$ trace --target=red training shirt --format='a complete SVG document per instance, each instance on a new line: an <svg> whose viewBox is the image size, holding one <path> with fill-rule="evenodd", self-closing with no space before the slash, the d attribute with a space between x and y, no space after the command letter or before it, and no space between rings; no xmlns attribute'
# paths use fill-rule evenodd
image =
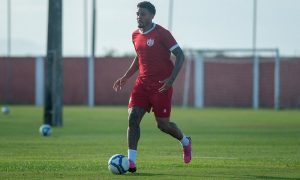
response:
<svg viewBox="0 0 300 180"><path fill-rule="evenodd" d="M155 83L164 80L170 76L174 66L170 58L171 52L173 50L179 46L174 38L170 32L161 26L153 23L152 28L146 32L142 32L138 29L132 33L132 40L137 54L139 65L139 73L138 80L144 82Z"/></svg>

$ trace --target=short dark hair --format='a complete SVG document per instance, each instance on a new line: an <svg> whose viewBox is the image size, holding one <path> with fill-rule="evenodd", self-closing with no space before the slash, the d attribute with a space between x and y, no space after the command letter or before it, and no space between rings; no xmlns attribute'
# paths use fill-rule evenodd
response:
<svg viewBox="0 0 300 180"><path fill-rule="evenodd" d="M155 15L156 11L155 6L151 3L147 1L143 1L137 4L138 9L139 8L144 8L148 10L148 11L154 15Z"/></svg>

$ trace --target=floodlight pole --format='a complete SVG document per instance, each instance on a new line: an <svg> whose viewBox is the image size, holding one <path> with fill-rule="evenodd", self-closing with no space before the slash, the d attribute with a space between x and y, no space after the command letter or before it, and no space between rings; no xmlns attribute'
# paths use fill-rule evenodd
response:
<svg viewBox="0 0 300 180"><path fill-rule="evenodd" d="M169 31L172 31L173 19L173 14L174 0L169 0L169 12L168 23L168 27Z"/></svg>
<svg viewBox="0 0 300 180"><path fill-rule="evenodd" d="M94 101L95 103L94 96L94 67L95 55L96 31L96 14L97 16L96 7L96 0L93 0L93 5L92 3L93 8L92 17L92 44L91 55L89 59L88 60L88 103L89 107L94 107Z"/></svg>
<svg viewBox="0 0 300 180"><path fill-rule="evenodd" d="M275 59L274 67L275 65L274 72L274 109L276 110L280 110L280 80L280 76L281 72L280 71L281 68L280 65L281 67L280 63L281 65L280 54L279 49L276 49L275 56L276 54Z"/></svg>
<svg viewBox="0 0 300 180"><path fill-rule="evenodd" d="M6 85L4 86L5 88L5 103L4 108L6 108L9 112L9 106L8 106L10 102L11 98L10 87L11 89L11 63L10 59L11 55L11 0L7 0L7 52L6 61L7 67L6 72Z"/></svg>
<svg viewBox="0 0 300 180"><path fill-rule="evenodd" d="M259 107L259 69L259 59L257 55L256 46L256 39L257 21L257 0L253 0L253 48L253 82L252 103L253 109L258 109Z"/></svg>
<svg viewBox="0 0 300 180"><path fill-rule="evenodd" d="M7 57L10 57L11 55L11 0L7 0Z"/></svg>
<svg viewBox="0 0 300 180"><path fill-rule="evenodd" d="M55 126L62 126L62 110L63 98L62 94L63 88L63 69L62 46L62 0L49 0L48 3L49 8L48 21L48 28L47 51L47 57L45 63L45 84L44 119L44 123Z"/></svg>
<svg viewBox="0 0 300 180"><path fill-rule="evenodd" d="M83 12L84 12L83 14L84 18L83 16L84 22L83 21L84 27L83 28L84 32L83 37L85 38L83 38L84 40L84 57L87 57L88 46L87 37L87 30L88 26L87 28L88 25L87 20L88 18L87 11L88 13L87 4L88 1L87 0L83 0L84 2L83 1L84 5L83 8L84 8Z"/></svg>

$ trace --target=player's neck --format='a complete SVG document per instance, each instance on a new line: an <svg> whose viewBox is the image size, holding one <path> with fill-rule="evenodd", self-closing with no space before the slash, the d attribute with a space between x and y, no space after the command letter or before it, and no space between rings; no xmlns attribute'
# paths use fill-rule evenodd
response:
<svg viewBox="0 0 300 180"><path fill-rule="evenodd" d="M142 28L139 28L142 33L144 33L151 29L154 25L154 24L152 21L150 24Z"/></svg>

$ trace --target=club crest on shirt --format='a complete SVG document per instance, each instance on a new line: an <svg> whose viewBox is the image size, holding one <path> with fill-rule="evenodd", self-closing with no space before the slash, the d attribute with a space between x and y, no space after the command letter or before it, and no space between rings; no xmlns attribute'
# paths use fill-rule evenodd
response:
<svg viewBox="0 0 300 180"><path fill-rule="evenodd" d="M150 47L154 45L154 39L151 38L147 40L147 45Z"/></svg>

